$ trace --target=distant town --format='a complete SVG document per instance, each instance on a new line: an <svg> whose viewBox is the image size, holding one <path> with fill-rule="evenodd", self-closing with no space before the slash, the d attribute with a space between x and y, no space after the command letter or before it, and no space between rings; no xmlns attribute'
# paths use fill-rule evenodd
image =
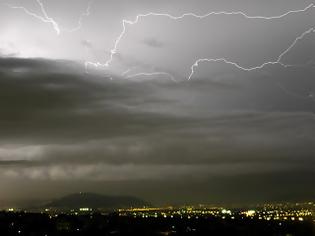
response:
<svg viewBox="0 0 315 236"><path fill-rule="evenodd" d="M150 206L122 208L118 209L93 208L83 205L77 208L70 209L53 207L46 208L22 209L11 208L3 210L0 214L0 235L94 235L211 235L281 235L285 236L292 235L299 235L304 236L315 235L315 202L304 202L302 203L281 203L263 204L249 207L237 208L230 208L208 205L187 206L177 207L172 206L162 207L154 207Z"/></svg>

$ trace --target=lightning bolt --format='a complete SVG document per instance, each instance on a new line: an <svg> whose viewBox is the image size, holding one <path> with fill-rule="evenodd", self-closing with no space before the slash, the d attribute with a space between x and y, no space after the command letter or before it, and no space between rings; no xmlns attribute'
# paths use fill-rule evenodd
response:
<svg viewBox="0 0 315 236"><path fill-rule="evenodd" d="M200 62L223 62L226 64L232 65L241 70L246 71L251 71L264 68L265 66L270 65L276 65L276 64L280 65L284 67L292 67L303 66L301 65L285 64L281 62L282 59L295 45L307 35L311 33L315 33L315 29L314 28L310 28L295 39L291 45L278 56L277 60L273 61L269 61L262 64L261 65L247 68L242 66L235 62L230 61L224 58L213 59L209 58L199 59L191 66L191 72L188 78L189 81L195 73L195 67L198 67ZM312 63L308 63L306 64L310 64Z"/></svg>
<svg viewBox="0 0 315 236"><path fill-rule="evenodd" d="M181 20L187 17L194 17L199 19L203 19L213 15L240 15L248 19L259 19L268 20L279 19L284 17L290 14L295 13L305 12L310 9L314 7L315 7L313 3L311 4L305 8L300 10L295 10L289 11L281 15L277 16L266 17L262 16L250 16L241 11L231 12L222 11L216 12L212 12L202 15L198 15L194 13L185 13L180 16L174 16L169 14L161 13L155 13L151 12L146 14L141 14L137 15L135 20L133 21L123 19L122 23L123 29L119 36L118 37L115 41L114 46L111 50L111 54L109 59L106 61L104 65L107 66L112 62L114 56L117 52L119 44L122 39L126 33L127 25L133 25L137 24L140 20L142 18L144 18L152 16L162 17L166 17L173 20Z"/></svg>
<svg viewBox="0 0 315 236"><path fill-rule="evenodd" d="M110 51L110 56L108 60L103 64L99 62L85 62L86 68L90 65L97 67L109 67L117 53L119 45L126 33L127 27L128 25L131 26L136 24L143 18L151 16L162 17L166 17L173 20L181 20L187 17L192 17L200 19L206 18L213 15L239 15L244 17L247 19L254 19L271 20L280 19L289 15L304 12L306 12L315 6L313 3L303 9L297 10L292 10L280 15L274 16L250 16L245 13L240 11L232 12L223 11L215 12L211 12L203 15L199 15L192 13L185 13L179 16L174 16L169 14L161 13L156 13L152 12L145 14L140 14L136 16L134 21L123 19L122 24L122 31L116 39L114 43L114 47ZM269 61L262 64L258 66L251 67L249 68L243 67L237 63L229 60L225 58L202 58L197 60L191 67L191 72L187 79L189 80L193 77L196 67L198 67L201 62L221 62L232 65L244 71L250 71L264 68L265 66L278 64L285 67L294 66L282 63L281 61L284 55L285 55L296 45L299 40L303 39L306 35L314 32L314 28L311 28L296 38L292 44L284 51L283 51L275 61ZM132 77L147 75L149 76L158 74L170 76L170 74L165 72L156 72L152 73L139 73L132 75L127 76ZM131 70L127 70L128 72Z"/></svg>
<svg viewBox="0 0 315 236"><path fill-rule="evenodd" d="M199 19L203 19L213 15L225 15L229 16L234 15L238 15L248 19L274 20L283 18L291 14L303 13L315 7L314 3L313 3L302 9L289 11L277 16L251 16L241 11L234 11L230 12L226 11L210 12L204 15L200 15L193 13L185 13L179 16L174 16L170 14L149 12L145 14L140 14L136 16L135 20L130 20L122 19L122 30L114 42L114 47L110 51L109 59L105 63L85 61L86 72L88 72L88 67L91 65L95 67L109 67L114 59L115 54L117 54L118 48L121 41L126 34L127 26L131 26L136 24L143 18L152 16L161 17L166 17L173 20L181 20L187 17L193 17ZM268 65L279 65L286 67L299 66L297 65L284 64L281 60L295 45L307 35L315 32L314 28L310 28L295 39L291 45L280 54L276 60L272 61L268 61L260 65L246 68L235 62L231 61L226 58L201 58L195 61L195 62L191 67L191 72L188 77L188 81L192 78L195 72L195 68L199 66L200 63L205 62L220 62L231 65L243 71L251 71L263 68ZM23 7L17 6L9 6L14 9L22 9L25 13L38 19L45 23L50 23L58 35L60 34L61 30L58 24L53 18L49 17L41 0L36 0L36 1L40 7L43 16L40 16L30 11ZM174 80L176 79L171 74L164 72L155 72L151 73L143 72L126 76L131 70L130 68L122 74L128 78L133 78L139 76L149 76L164 75ZM79 30L82 26L82 19L90 15L90 10L93 0L90 1L86 10L80 17L77 26L72 29L61 29L70 33Z"/></svg>
<svg viewBox="0 0 315 236"><path fill-rule="evenodd" d="M291 14L305 12L310 9L315 7L313 3L302 9L289 11L283 14L276 16L268 16L270 17L262 16L250 16L241 11L231 12L222 11L216 12L211 12L203 15L199 15L192 13L186 13L180 16L174 16L169 14L161 13L156 13L152 12L145 14L141 14L137 15L134 21L127 20L123 19L122 23L123 29L115 41L114 46L110 51L110 56L108 60L103 64L99 62L85 62L86 68L88 65L92 65L96 67L102 66L107 67L111 64L114 58L115 54L117 54L119 44L125 35L128 25L134 25L138 23L141 18L150 17L148 16L166 17L173 20L181 20L187 17L194 17L200 19L206 18L213 15L239 15L244 17L247 19L256 19L269 20L280 19L287 16ZM272 61L264 63L262 65L250 68L246 68L241 66L240 65L225 58L220 58L214 59L208 58L198 59L191 67L191 72L188 78L189 81L193 76L195 67L198 67L200 62L223 62L227 64L230 64L242 70L249 71L263 68L267 65L272 64L279 64L283 66L289 66L282 63L281 62L282 57L287 53L295 46L297 42L308 34L314 31L313 27L300 36L280 55L276 61ZM139 73L131 76L147 75L166 74L170 74L163 72L156 72L152 73Z"/></svg>
<svg viewBox="0 0 315 236"><path fill-rule="evenodd" d="M13 6L9 4L5 4L12 9L20 9L24 11L27 14L45 23L50 23L53 27L57 34L58 35L59 35L61 31L59 26L58 24L53 18L49 17L45 9L44 5L41 0L36 0L37 3L40 7L41 11L43 15L43 16L38 15L35 13L30 11L24 7L22 6Z"/></svg>
<svg viewBox="0 0 315 236"><path fill-rule="evenodd" d="M88 4L86 11L80 15L77 26L71 29L61 28L57 22L51 17L49 16L43 3L42 0L36 0L36 1L40 8L42 15L42 16L35 13L22 6L15 6L8 4L5 5L9 7L9 8L14 9L19 9L23 10L26 14L31 16L43 22L44 23L50 23L55 31L57 35L60 35L61 31L65 31L71 33L80 30L82 26L82 22L84 17L88 17L90 15L90 11L92 4L94 0L89 1Z"/></svg>
<svg viewBox="0 0 315 236"><path fill-rule="evenodd" d="M88 5L85 12L82 13L79 18L78 23L76 27L71 29L64 29L64 31L66 31L70 33L80 30L82 27L82 22L84 18L90 16L91 12L91 8L93 3L94 3L94 0L90 0L88 3Z"/></svg>
<svg viewBox="0 0 315 236"><path fill-rule="evenodd" d="M128 69L121 74L122 76L126 76L133 68L130 68Z"/></svg>

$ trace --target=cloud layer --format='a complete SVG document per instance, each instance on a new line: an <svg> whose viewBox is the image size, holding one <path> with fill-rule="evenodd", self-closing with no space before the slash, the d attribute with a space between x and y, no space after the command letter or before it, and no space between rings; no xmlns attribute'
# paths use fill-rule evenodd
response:
<svg viewBox="0 0 315 236"><path fill-rule="evenodd" d="M128 193L145 196L156 202L166 197L175 200L160 185L165 185L170 181L179 186L179 193L199 182L198 194L182 196L182 201L212 200L205 185L219 193L212 195L213 201L223 192L229 192L224 186L250 177L253 183L260 183L264 179L282 178L283 174L291 176L288 180L283 179L281 184L288 185L292 178L306 189L311 187L305 176L313 176L315 134L314 99L309 95L315 86L310 75L315 73L313 67L288 70L276 66L268 68L264 73L247 73L235 72L233 68L225 69L226 73L179 83L163 80L132 82L114 75L112 81L95 71L85 75L83 66L74 62L30 59L1 58L0 63L0 105L0 164L2 181L6 184L27 180L36 185L43 181L50 184L39 189L44 191L55 182L66 187L69 182L86 181L92 183L106 183L103 190L95 187L94 191L119 191L111 185L116 182ZM261 187L271 191L269 198L276 198L283 194L289 196L285 190L279 192L277 183L266 182ZM126 186L133 183L148 186L153 184L155 188L150 195L143 190L136 193ZM290 193L298 198L310 197L313 192L302 193L300 188L293 184ZM65 187L60 188L59 194L67 192ZM18 191L10 188L8 195ZM222 185L214 184L214 180L219 181ZM78 183L76 189L83 188ZM253 193L252 200L257 196ZM230 189L232 194L236 190Z"/></svg>

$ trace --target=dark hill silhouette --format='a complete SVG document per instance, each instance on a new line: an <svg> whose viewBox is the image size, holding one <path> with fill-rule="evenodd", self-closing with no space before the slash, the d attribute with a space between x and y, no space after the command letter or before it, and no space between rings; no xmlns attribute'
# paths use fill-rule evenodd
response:
<svg viewBox="0 0 315 236"><path fill-rule="evenodd" d="M99 209L97 208L110 209L124 208L137 207L150 206L151 204L141 199L135 197L127 196L110 196L92 193L79 193L75 194L68 195L63 197L52 201L46 205L46 207L53 208L71 209L75 209L85 207L83 208L88 208Z"/></svg>

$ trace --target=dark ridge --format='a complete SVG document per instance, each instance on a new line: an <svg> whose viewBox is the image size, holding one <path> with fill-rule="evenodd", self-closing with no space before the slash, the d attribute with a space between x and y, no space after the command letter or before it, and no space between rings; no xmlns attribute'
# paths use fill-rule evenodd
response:
<svg viewBox="0 0 315 236"><path fill-rule="evenodd" d="M63 197L52 201L46 205L46 207L53 208L59 208L66 209L70 208L74 209L83 208L90 208L97 209L101 208L106 209L112 209L123 208L138 207L151 206L151 204L141 199L135 197L129 196L111 196L92 193L79 193L75 194L68 195Z"/></svg>

